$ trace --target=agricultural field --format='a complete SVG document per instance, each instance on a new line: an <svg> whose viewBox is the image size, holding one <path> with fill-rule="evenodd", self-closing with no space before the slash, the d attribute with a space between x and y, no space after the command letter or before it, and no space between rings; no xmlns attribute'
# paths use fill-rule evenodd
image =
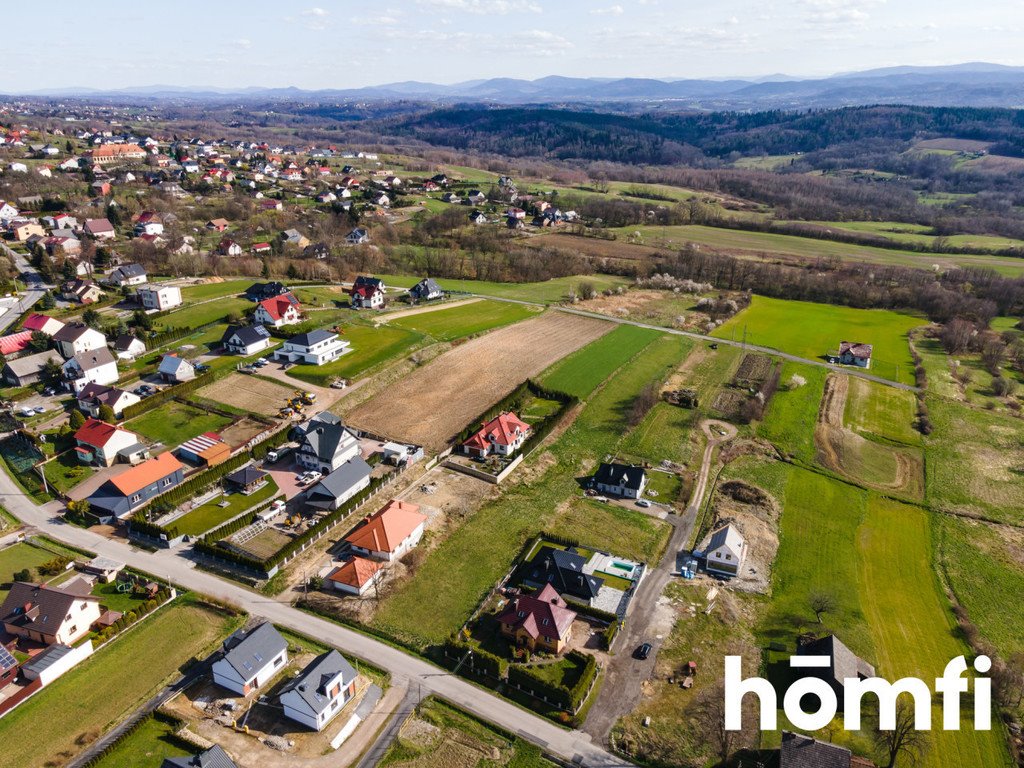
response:
<svg viewBox="0 0 1024 768"><path fill-rule="evenodd" d="M662 247L677 250L689 242L735 255L760 258L769 253L801 260L825 258L847 259L871 263L900 265L931 269L934 264L945 270L957 266L971 266L991 268L1006 276L1019 276L1024 273L1024 266L1015 258L989 255L959 254L945 254L909 251L852 244L784 234L735 230L698 225L627 227L616 232L623 241L638 231L648 247Z"/></svg>
<svg viewBox="0 0 1024 768"><path fill-rule="evenodd" d="M278 488L273 479L269 479L266 486L249 495L234 493L219 496L193 510L168 525L182 535L197 536L206 532L239 515L249 509L272 499L278 492ZM223 502L228 502L227 506L221 506Z"/></svg>
<svg viewBox="0 0 1024 768"><path fill-rule="evenodd" d="M873 344L873 353L870 374L913 385L913 366L908 343L908 334L912 329L927 324L925 320L914 316L883 310L865 310L815 303L774 299L755 295L749 307L734 316L713 332L715 337L740 340L745 337L748 343L768 347L809 359L822 359L830 353L834 354L842 340Z"/></svg>
<svg viewBox="0 0 1024 768"><path fill-rule="evenodd" d="M817 419L827 371L818 367L785 362L782 369L780 386L767 408L762 421L755 426L757 436L767 440L782 452L805 464L814 463L816 454L813 425Z"/></svg>
<svg viewBox="0 0 1024 768"><path fill-rule="evenodd" d="M599 458L614 451L626 429L624 410L646 384L664 379L677 365L686 348L678 337L661 336L643 349L590 398L575 422L541 455L525 463L520 473L520 482L508 486L500 497L485 505L435 548L414 576L383 602L374 618L374 626L396 637L423 646L441 642L464 623L485 591L503 574L527 540L545 528L558 526L566 501L580 493L576 478L592 472ZM466 551L475 553L474 558L465 558Z"/></svg>
<svg viewBox="0 0 1024 768"><path fill-rule="evenodd" d="M539 380L545 387L570 394L582 399L587 397L618 368L659 336L658 331L625 325L618 325L608 333L559 361L540 375Z"/></svg>
<svg viewBox="0 0 1024 768"><path fill-rule="evenodd" d="M198 396L238 409L249 411L266 416L275 416L281 408L286 405L286 401L294 397L294 391L283 385L258 376L239 373L233 373L197 391Z"/></svg>
<svg viewBox="0 0 1024 768"><path fill-rule="evenodd" d="M479 301L455 307L414 314L389 321L388 326L402 328L429 336L440 341L448 341L477 334L499 327L512 324L536 315L540 309L519 304L495 301Z"/></svg>
<svg viewBox="0 0 1024 768"><path fill-rule="evenodd" d="M412 351L423 341L423 336L413 331L384 325L376 327L356 324L351 324L344 327L342 338L351 342L352 350L340 358L322 366L308 365L295 365L288 369L288 376L319 386L328 386L334 378L356 378L368 371Z"/></svg>
<svg viewBox="0 0 1024 768"><path fill-rule="evenodd" d="M443 290L541 303L557 303L565 300L571 291L576 290L581 283L589 283L598 291L628 285L631 281L625 278L609 275L595 274L591 275L556 278L543 282L521 283L493 282L442 278L436 280ZM381 275L387 285L408 288L416 284L420 278L411 276Z"/></svg>
<svg viewBox="0 0 1024 768"><path fill-rule="evenodd" d="M217 432L231 423L231 418L214 413L209 413L199 408L174 401L170 401L133 419L125 422L125 427L156 443L172 448L191 438L208 431Z"/></svg>
<svg viewBox="0 0 1024 768"><path fill-rule="evenodd" d="M349 421L357 427L438 450L477 416L524 381L560 359L611 330L610 324L592 319L550 312L542 316L497 330L456 347L421 367L349 413ZM460 393L457 399L451 398L454 392Z"/></svg>
<svg viewBox="0 0 1024 768"><path fill-rule="evenodd" d="M916 399L913 393L857 377L848 377L848 389L843 420L844 425L855 432L868 437L910 445L922 445L922 436L913 425L916 419Z"/></svg>
<svg viewBox="0 0 1024 768"><path fill-rule="evenodd" d="M898 243L905 243L930 247L938 240L950 247L976 250L980 252L1013 248L1024 248L1024 241L1004 237L983 235L967 234L947 235L940 238L928 226L898 222L856 222L810 221L793 223L804 223L824 227L832 230L856 233L863 232L879 235Z"/></svg>
<svg viewBox="0 0 1024 768"><path fill-rule="evenodd" d="M196 656L202 656L240 623L239 618L226 616L186 597L157 611L116 641L98 651L89 659L31 698L0 720L0 741L6 745L0 757L1 768L21 768L25 766L62 765L159 688L164 682L178 674L181 666ZM20 738L23 733L33 733L32 739ZM52 728L52 723L63 723L65 728ZM121 674L126 669L132 669L132 675Z"/></svg>
<svg viewBox="0 0 1024 768"><path fill-rule="evenodd" d="M199 285L181 287L182 298L185 303L194 303L205 300L235 296L245 292L255 281L248 279L230 279L214 282L206 282Z"/></svg>

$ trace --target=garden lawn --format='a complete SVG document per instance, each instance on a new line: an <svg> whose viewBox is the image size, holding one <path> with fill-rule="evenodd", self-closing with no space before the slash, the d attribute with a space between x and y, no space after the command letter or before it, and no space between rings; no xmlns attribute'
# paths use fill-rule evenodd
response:
<svg viewBox="0 0 1024 768"><path fill-rule="evenodd" d="M45 464L43 468L47 481L51 487L65 494L91 475L93 470L87 465L80 463L74 451L66 451L58 457Z"/></svg>
<svg viewBox="0 0 1024 768"><path fill-rule="evenodd" d="M157 330L167 330L173 328L195 328L222 320L227 315L233 313L241 315L253 307L253 302L240 298L225 298L191 306L187 306L177 309L158 319L155 325Z"/></svg>
<svg viewBox="0 0 1024 768"><path fill-rule="evenodd" d="M159 610L11 712L0 720L0 743L5 744L0 759L0 768L21 768L46 765L52 760L62 764L100 736L108 727L122 719L169 680L179 674L181 667L195 656L203 656L241 622L239 618L230 618L191 601L186 597ZM23 738L29 732L33 738Z"/></svg>
<svg viewBox="0 0 1024 768"><path fill-rule="evenodd" d="M448 341L480 333L495 328L515 323L537 314L537 308L521 304L485 300L446 309L440 309L399 318L388 323L388 325L405 329L428 335L440 341Z"/></svg>
<svg viewBox="0 0 1024 768"><path fill-rule="evenodd" d="M589 474L604 455L613 453L625 430L624 417L630 403L646 384L662 380L677 365L687 346L679 337L661 336L644 348L591 398L574 423L547 451L553 459L544 471L529 479L521 469L522 482L508 486L499 498L486 504L433 550L415 575L384 601L373 620L376 627L403 641L423 646L442 642L461 626L482 598L506 570L524 544L558 516L555 511L567 500L581 491L576 478ZM636 521L641 536L646 519Z"/></svg>
<svg viewBox="0 0 1024 768"><path fill-rule="evenodd" d="M265 487L248 496L238 493L222 495L198 507L182 517L170 523L170 528L183 535L196 536L211 530L248 509L271 499L278 493L278 487L271 478ZM218 502L229 501L227 506L220 506Z"/></svg>
<svg viewBox="0 0 1024 768"><path fill-rule="evenodd" d="M183 302L192 303L209 299L233 296L244 293L254 282L247 279L237 279L218 282L205 283L201 285L183 287L181 290Z"/></svg>
<svg viewBox="0 0 1024 768"><path fill-rule="evenodd" d="M823 304L769 298L755 295L749 307L736 315L714 331L712 335L720 338L740 340L745 336L747 343L768 347L810 359L823 359L827 354L835 354L842 340L871 344L873 351L870 373L884 378L914 384L913 365L908 344L908 331L927 322L921 318L885 310L867 310Z"/></svg>
<svg viewBox="0 0 1024 768"><path fill-rule="evenodd" d="M589 283L599 292L611 288L628 285L631 281L617 276L595 274L591 275L563 277L541 282L527 283L510 283L438 278L437 282L443 290L542 303L555 303L565 300L571 291L576 290L581 283ZM422 277L387 275L380 275L386 285L407 288L417 284Z"/></svg>
<svg viewBox="0 0 1024 768"><path fill-rule="evenodd" d="M288 375L315 385L326 386L336 377L354 378L373 368L395 359L414 349L423 339L422 335L413 331L387 325L375 327L360 325L347 325L341 338L350 341L353 349L339 359L321 366L309 365L296 365L288 369Z"/></svg>
<svg viewBox="0 0 1024 768"><path fill-rule="evenodd" d="M187 751L182 747L182 743L173 737L176 726L159 719L152 717L147 719L133 732L123 740L98 762L92 768L140 768L140 766L160 766L165 758L182 757L197 753L198 749Z"/></svg>
<svg viewBox="0 0 1024 768"><path fill-rule="evenodd" d="M582 398L586 398L617 369L660 335L657 331L619 324L615 329L559 361L540 375L539 380L543 386Z"/></svg>
<svg viewBox="0 0 1024 768"><path fill-rule="evenodd" d="M599 502L581 497L573 500L566 508L559 510L549 524L545 526L545 532L554 536L578 542L585 546L609 552L617 556L647 563L657 563L671 535L671 526L662 520L613 504Z"/></svg>
<svg viewBox="0 0 1024 768"><path fill-rule="evenodd" d="M171 400L125 423L126 428L156 442L168 447L175 447L185 441L208 431L216 432L231 423L230 418L213 413L209 413L198 408Z"/></svg>
<svg viewBox="0 0 1024 768"><path fill-rule="evenodd" d="M0 550L0 585L4 585L13 580L13 574L26 568L33 569L33 579L38 579L38 574L34 569L54 559L56 555L27 543L21 542ZM0 586L0 601L5 598L10 589Z"/></svg>
<svg viewBox="0 0 1024 768"><path fill-rule="evenodd" d="M763 419L756 427L756 435L771 442L783 452L807 464L813 463L816 456L814 430L824 386L827 369L787 362L782 367L780 387L770 402ZM806 383L793 387L793 375L803 378Z"/></svg>

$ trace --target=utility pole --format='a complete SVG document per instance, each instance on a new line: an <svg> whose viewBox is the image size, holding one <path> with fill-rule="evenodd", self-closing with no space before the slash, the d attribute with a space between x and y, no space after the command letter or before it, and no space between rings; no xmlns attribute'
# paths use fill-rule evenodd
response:
<svg viewBox="0 0 1024 768"><path fill-rule="evenodd" d="M744 323L743 330L742 348L744 352L746 349L747 329L747 325Z"/></svg>

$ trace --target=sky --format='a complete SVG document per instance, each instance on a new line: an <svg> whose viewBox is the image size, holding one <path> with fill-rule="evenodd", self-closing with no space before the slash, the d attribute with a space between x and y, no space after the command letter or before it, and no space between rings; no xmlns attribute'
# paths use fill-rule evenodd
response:
<svg viewBox="0 0 1024 768"><path fill-rule="evenodd" d="M0 58L0 92L17 93L74 86L105 89L162 84L178 86L348 88L410 80L449 83L489 77L539 78L545 76L691 78L753 77L779 73L809 77L894 65L936 65L978 61L1024 66L1024 0L715 0L443 0L313 0L317 3L257 0L179 0L157 3L93 0L86 10L80 2L52 0L43 16L32 3L4 3L4 27L21 33L6 35Z"/></svg>

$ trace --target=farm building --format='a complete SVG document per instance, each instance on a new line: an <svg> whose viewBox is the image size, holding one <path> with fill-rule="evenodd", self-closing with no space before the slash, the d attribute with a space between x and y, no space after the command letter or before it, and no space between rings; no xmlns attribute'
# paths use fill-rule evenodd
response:
<svg viewBox="0 0 1024 768"><path fill-rule="evenodd" d="M823 667L806 667L803 675L816 677L828 683L835 693L839 704L839 711L843 711L844 695L844 680L855 678L862 680L876 676L874 667L856 655L836 637L830 634L816 640L799 644L797 648L797 655L824 657L828 659L828 665Z"/></svg>
<svg viewBox="0 0 1024 768"><path fill-rule="evenodd" d="M358 556L354 556L340 566L332 570L325 578L325 583L328 588L354 595L361 596L376 584L384 574L384 566L381 562Z"/></svg>
<svg viewBox="0 0 1024 768"><path fill-rule="evenodd" d="M482 428L463 443L462 448L467 455L479 458L484 458L492 454L503 456L510 456L521 447L531 431L530 426L518 418L516 414L509 412L503 412L490 421L485 423Z"/></svg>
<svg viewBox="0 0 1024 768"><path fill-rule="evenodd" d="M22 331L0 337L0 353L6 357L21 352L28 347L31 341L32 331Z"/></svg>
<svg viewBox="0 0 1024 768"><path fill-rule="evenodd" d="M59 364L63 362L62 357L55 351L49 350L36 354L7 361L3 367L2 372L3 381L10 386L19 387L26 386L40 381L44 368L49 361Z"/></svg>
<svg viewBox="0 0 1024 768"><path fill-rule="evenodd" d="M255 324L247 326L232 326L227 329L221 339L222 346L226 352L246 356L254 355L270 346L272 338L269 331L262 325Z"/></svg>
<svg viewBox="0 0 1024 768"><path fill-rule="evenodd" d="M427 517L419 513L419 506L414 504L397 500L391 500L381 509L368 517L345 538L356 553L379 560L392 561L399 559L416 546L422 537Z"/></svg>
<svg viewBox="0 0 1024 768"><path fill-rule="evenodd" d="M245 696L263 686L284 667L288 658L288 644L271 623L263 623L249 631L238 629L224 641L221 658L212 664L212 673L214 682L238 695Z"/></svg>
<svg viewBox="0 0 1024 768"><path fill-rule="evenodd" d="M23 326L25 330L32 331L40 331L48 336L52 337L66 325L61 321L49 316L41 314L31 314L26 319Z"/></svg>
<svg viewBox="0 0 1024 768"><path fill-rule="evenodd" d="M642 467L615 463L602 463L593 476L590 483L591 487L600 493L627 498L640 499L647 482L646 473Z"/></svg>
<svg viewBox="0 0 1024 768"><path fill-rule="evenodd" d="M301 673L287 682L283 687L279 699L285 716L316 731L322 731L355 694L357 673L338 651L332 649L314 659Z"/></svg>
<svg viewBox="0 0 1024 768"><path fill-rule="evenodd" d="M738 530L734 525L726 525L713 533L708 547L706 551L707 563L706 567L707 571L728 576L735 576L739 574L748 552L748 545Z"/></svg>
<svg viewBox="0 0 1024 768"><path fill-rule="evenodd" d="M497 618L502 635L513 641L516 646L558 654L563 651L571 634L571 629L577 614L566 606L566 602L551 585L547 584L535 595L520 595L511 601L506 611Z"/></svg>

